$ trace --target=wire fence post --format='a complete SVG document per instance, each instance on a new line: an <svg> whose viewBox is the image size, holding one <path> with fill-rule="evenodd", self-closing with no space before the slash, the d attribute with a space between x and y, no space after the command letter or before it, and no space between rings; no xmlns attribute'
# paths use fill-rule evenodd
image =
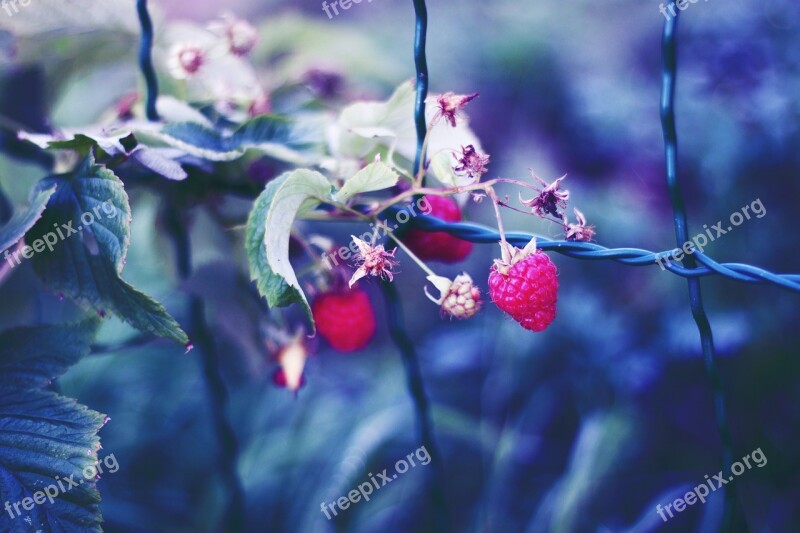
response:
<svg viewBox="0 0 800 533"><path fill-rule="evenodd" d="M673 17L666 20L664 28L662 42L663 65L660 110L665 149L665 168L669 195L673 210L676 241L679 248L689 240L686 210L677 175L677 153L678 147L674 108L674 99L677 71L677 29L678 13ZM698 278L688 278L688 283L691 311L700 334L706 373L712 390L717 431L721 442L722 452L722 466L724 471L730 471L732 463L732 446L727 417L724 391L717 364L712 330L703 305L700 283ZM731 531L734 505L734 490L732 485L725 485L724 490L724 507L721 531ZM689 269L697 268L697 261L692 254L686 254L683 263Z"/></svg>
<svg viewBox="0 0 800 533"><path fill-rule="evenodd" d="M156 102L158 97L158 84L157 77L152 60L152 50L154 39L154 31L152 22L147 5L147 0L137 0L137 11L141 27L141 41L139 55L139 65L145 80L146 88L146 99L145 106L147 119L151 121L158 121L159 117L156 106Z"/></svg>
<svg viewBox="0 0 800 533"><path fill-rule="evenodd" d="M415 121L417 140L417 148L414 166L414 175L418 176L425 164L424 142L427 126L425 111L425 102L428 93L429 81L426 53L427 27L427 9L425 0L414 0L414 6L416 18L415 28L414 53L416 76Z"/></svg>

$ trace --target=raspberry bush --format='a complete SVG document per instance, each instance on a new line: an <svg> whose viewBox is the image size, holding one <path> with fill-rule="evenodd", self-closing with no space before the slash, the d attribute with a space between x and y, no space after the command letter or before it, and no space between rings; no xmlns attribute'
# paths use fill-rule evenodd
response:
<svg viewBox="0 0 800 533"><path fill-rule="evenodd" d="M0 6L0 244L0 507L0 531L374 531L530 531L650 530L663 523L652 502L675 502L687 485L730 465L745 445L751 451L752 486L742 480L676 517L670 527L793 531L792 451L800 442L760 411L727 403L728 389L744 391L790 421L796 414L785 400L795 385L794 301L713 287L705 301L732 309L708 320L699 280L712 275L800 290L797 275L775 274L744 263L718 263L702 250L686 250L687 207L717 221L719 205L752 208L752 225L720 232L717 243L751 255L792 254L796 238L773 206L795 198L793 158L782 155L795 137L791 102L779 89L794 86L794 54L783 52L794 18L773 13L781 1L762 8L769 32L730 9L721 24L686 26L713 46L688 48L695 56L684 92L713 87L711 101L694 92L675 121L675 24L666 17L661 109L669 203L664 198L661 155L652 147L657 101L651 58L625 55L653 49L649 21L630 11L641 32L614 32L614 21L583 20L580 33L569 23L584 6L498 0L489 13L416 0L406 5L369 3L319 16L282 14L269 5L242 3L269 17L234 15L204 1L40 0ZM667 274L656 280L628 266L653 265L673 232L684 257L666 269L689 280L691 315L671 312L686 303ZM678 166L675 123L697 137ZM377 477L393 485L352 501L354 487L378 487ZM112 452L120 459L120 474L98 469ZM427 58L425 43L462 43ZM747 38L741 48L722 30L735 24ZM572 259L611 259L626 266L590 266ZM181 2L195 22L176 20L171 11ZM756 177L762 201L746 201ZM588 50L615 71L605 77ZM678 183L678 168L686 169L685 201ZM413 5L417 25L400 28ZM785 476L771 485L769 467ZM59 493L39 502L50 485Z"/></svg>

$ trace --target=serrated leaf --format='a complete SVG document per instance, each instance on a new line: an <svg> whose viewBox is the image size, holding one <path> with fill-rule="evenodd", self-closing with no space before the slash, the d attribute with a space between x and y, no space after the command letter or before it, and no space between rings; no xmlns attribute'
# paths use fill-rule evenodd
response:
<svg viewBox="0 0 800 533"><path fill-rule="evenodd" d="M0 230L0 251L5 251L24 237L25 233L32 227L41 216L46 206L48 201L56 189L55 185L47 188L38 188L33 192L29 208L23 212L17 212L11 220L4 226Z"/></svg>
<svg viewBox="0 0 800 533"><path fill-rule="evenodd" d="M244 154L244 150L232 144L229 137L225 137L219 132L214 129L195 123L172 123L164 125L155 136L170 146L180 149L189 154L206 160L219 162L236 160Z"/></svg>
<svg viewBox="0 0 800 533"><path fill-rule="evenodd" d="M306 160L304 152L321 143L321 129L318 122L311 119L299 122L271 115L263 115L245 122L233 132L224 132L196 123L173 123L164 125L159 131L147 132L170 146L180 149L191 155L211 161L231 161L239 158L249 149L257 150L276 159L296 163Z"/></svg>
<svg viewBox="0 0 800 533"><path fill-rule="evenodd" d="M0 515L0 530L12 532L46 531L71 532L100 532L102 519L99 507L100 497L95 480L83 477L83 469L96 464L99 445L98 430L106 423L103 415L43 388L87 354L99 323L95 318L78 324L21 328L0 333L0 500L9 504L13 515L6 510ZM17 504L50 486L60 489L56 479L71 479L79 484L66 491L58 490L51 504L48 500L28 510Z"/></svg>
<svg viewBox="0 0 800 533"><path fill-rule="evenodd" d="M273 272L267 261L265 242L266 226L266 217L275 193L288 177L287 173L268 183L256 200L248 218L246 229L245 245L250 269L251 280L255 281L260 294L266 298L268 303L272 307L284 307L293 303L288 285L284 279Z"/></svg>
<svg viewBox="0 0 800 533"><path fill-rule="evenodd" d="M346 202L353 196L360 193L383 190L395 186L400 176L388 165L378 159L357 172L356 174L346 181L335 197L342 202Z"/></svg>
<svg viewBox="0 0 800 533"><path fill-rule="evenodd" d="M32 143L43 149L50 149L73 150L79 153L82 157L86 157L94 147L98 147L111 156L127 152L120 141L132 135L130 131L120 131L115 134L111 134L101 129L91 127L86 129L76 130L66 130L60 131L55 134L33 134L25 132L19 132L18 138Z"/></svg>
<svg viewBox="0 0 800 533"><path fill-rule="evenodd" d="M300 302L313 324L313 320L308 302L300 286L293 268L289 261L289 243L292 225L297 216L314 208L320 203L319 199L326 198L330 193L331 186L327 179L318 172L305 169L300 169L284 174L270 183L255 204L248 221L247 236L248 257L251 271L251 276L257 283L258 288L271 306L285 306L295 302Z"/></svg>
<svg viewBox="0 0 800 533"><path fill-rule="evenodd" d="M171 180L178 181L185 179L188 175L174 158L168 157L164 154L172 154L163 149L137 145L138 141L130 131L119 132L115 134L109 134L103 131L90 128L81 132L73 131L61 131L57 135L49 134L30 134L22 132L17 136L21 139L32 143L43 149L72 150L78 153L83 158L88 157L92 150L98 148L110 156L125 154L138 164L150 171ZM184 155L181 151L177 155Z"/></svg>
<svg viewBox="0 0 800 533"><path fill-rule="evenodd" d="M41 218L27 234L26 242L36 250L36 242L53 243L32 256L33 268L52 290L68 296L84 307L102 314L112 312L139 330L187 344L189 338L162 305L133 288L120 278L130 238L130 207L121 181L109 169L95 164L90 155L79 170L72 174L48 178L42 181L42 187L57 187Z"/></svg>

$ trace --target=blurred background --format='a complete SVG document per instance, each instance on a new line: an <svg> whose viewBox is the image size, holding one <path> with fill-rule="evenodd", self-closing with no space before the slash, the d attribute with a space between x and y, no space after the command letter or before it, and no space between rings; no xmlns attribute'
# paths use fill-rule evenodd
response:
<svg viewBox="0 0 800 533"><path fill-rule="evenodd" d="M397 277L410 334L417 344L441 454L329 521L319 509L420 447L400 356L383 326L368 350L343 357L319 343L306 368L306 385L295 395L272 384L275 363L258 337L264 312L241 277L244 255L234 239L199 209L194 222L196 275L188 286L210 295L210 319L223 360L222 374L230 393L229 414L239 443L236 465L245 493L248 531L425 531L434 529L427 472L435 464L442 469L451 531L718 531L723 505L719 492L664 523L655 511L721 470L721 450L697 332L689 308L686 281L654 266L642 268L552 256L561 273L558 318L545 333L529 334L490 304L473 321L444 322L422 296L424 277L408 260ZM565 174L572 204L584 212L603 246L668 250L676 244L663 170L663 146L659 118L661 13L655 1L430 1L428 53L432 92L481 93L468 109L472 127L492 158L488 175L529 179L529 167L548 181ZM707 253L719 261L749 263L781 273L800 272L800 234L791 229L800 194L800 5L794 0L732 0L692 3L681 16L677 119L680 147L679 168L693 236L760 198L767 215L749 220L708 246ZM121 468L100 481L106 532L214 531L227 499L200 360L163 341L108 352L101 347L59 381L62 392L112 417L101 433L105 453L114 453ZM22 203L47 161L15 140L14 131L88 125L140 84L135 60L138 32L133 0L33 0L12 17L0 10L0 185L13 202ZM709 277L701 283L720 358L721 376L728 401L735 460L760 447L769 462L736 478L736 531L785 532L800 531L800 298L785 290ZM257 26L261 39L253 57L262 84L274 93L289 81L304 80L336 105L358 98L386 99L394 87L412 76L413 2L367 0L330 19L316 0L151 1L158 35L182 21L204 25L228 10ZM125 272L127 280L162 301L182 321L182 303L170 249L156 228L163 205L151 190L131 188L134 234ZM27 287L38 283L27 265L0 288L3 326L68 313L68 304L47 296L28 297ZM483 286L498 247L479 244L465 264L436 268L444 276L466 271ZM506 211L505 228L556 237L561 229L544 221ZM102 329L100 345L134 335L126 326L112 320ZM313 229L342 240L364 228L331 224ZM469 206L468 219L492 224L492 208L486 203ZM382 318L382 298L375 284L367 287Z"/></svg>

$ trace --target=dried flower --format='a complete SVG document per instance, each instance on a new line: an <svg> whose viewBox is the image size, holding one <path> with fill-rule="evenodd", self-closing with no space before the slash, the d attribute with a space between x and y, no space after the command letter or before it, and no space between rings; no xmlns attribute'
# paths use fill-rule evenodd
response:
<svg viewBox="0 0 800 533"><path fill-rule="evenodd" d="M369 275L384 278L393 281L393 274L390 270L398 263L394 259L396 249L390 252L386 252L383 245L377 245L373 246L354 236L351 236L359 250L355 257L359 265L349 282L350 288L360 279Z"/></svg>
<svg viewBox="0 0 800 533"><path fill-rule="evenodd" d="M456 126L456 119L460 111L472 100L478 96L478 92L470 95L457 95L452 92L448 92L432 98L438 108L433 120L434 124L442 117L449 122L452 127Z"/></svg>
<svg viewBox="0 0 800 533"><path fill-rule="evenodd" d="M177 79L185 79L190 78L197 74L206 63L207 59L205 51L200 46L189 44L179 43L172 47L169 54L168 67L173 77Z"/></svg>
<svg viewBox="0 0 800 533"><path fill-rule="evenodd" d="M468 274L462 273L452 281L442 276L428 276L428 280L440 291L440 298L434 298L425 287L425 294L432 301L441 307L442 314L459 319L471 318L480 310L482 303L480 292Z"/></svg>
<svg viewBox="0 0 800 533"><path fill-rule="evenodd" d="M462 148L462 155L457 160L459 164L453 167L454 171L461 174L465 174L468 178L477 181L488 171L485 165L489 163L490 156L476 151L472 144Z"/></svg>
<svg viewBox="0 0 800 533"><path fill-rule="evenodd" d="M532 212L538 216L543 217L549 214L557 218L563 217L560 210L566 208L569 197L569 191L561 189L560 183L566 176L562 177L549 184L534 175L535 179L539 181L543 188L538 190L539 194L529 200L524 200L520 194L519 198L521 203L526 206L532 208Z"/></svg>
<svg viewBox="0 0 800 533"><path fill-rule="evenodd" d="M587 226L585 216L575 207L574 211L578 224L570 224L565 214L563 218L566 232L566 239L570 241L581 241L588 242L592 240L596 234L595 229L594 231L595 226Z"/></svg>
<svg viewBox="0 0 800 533"><path fill-rule="evenodd" d="M209 28L216 33L222 35L226 39L229 51L236 56L244 56L250 53L257 43L259 38L257 30L249 22L237 18L230 14L224 14L221 21L210 24Z"/></svg>

